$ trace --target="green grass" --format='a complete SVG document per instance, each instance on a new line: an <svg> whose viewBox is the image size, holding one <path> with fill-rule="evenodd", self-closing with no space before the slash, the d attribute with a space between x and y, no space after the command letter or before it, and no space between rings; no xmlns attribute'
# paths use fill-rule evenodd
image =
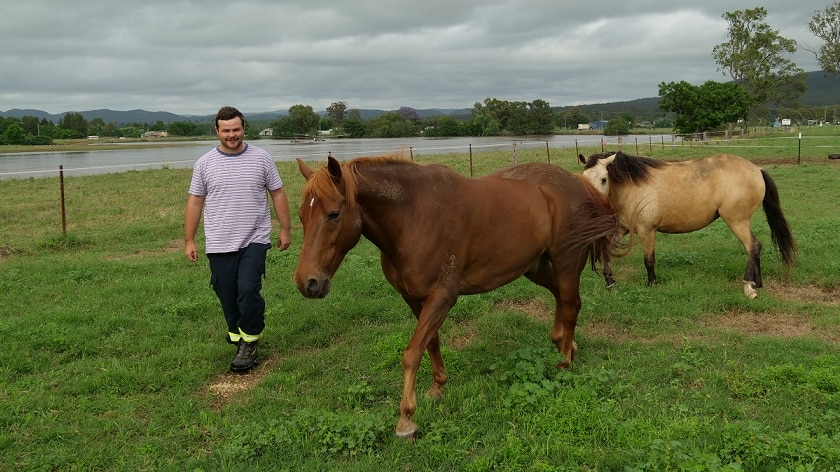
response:
<svg viewBox="0 0 840 472"><path fill-rule="evenodd" d="M479 471L840 470L840 431L840 223L836 211L840 163L826 160L827 149L840 149L840 135L813 137L822 147L803 145L804 164L777 163L797 156L797 146L775 147L786 136L771 135L742 148L687 146L639 153L674 159L728 151L766 162L801 250L796 267L788 273L771 246L764 214L757 212L752 226L764 245L764 287L755 301L743 297L740 281L747 260L742 247L721 221L695 233L657 237L657 267L661 285L645 288L640 249L613 264L619 287L607 292L599 275L587 270L582 277L583 306L576 335L581 351L568 372L554 369L559 357L549 341L550 295L524 279L484 295L461 297L442 329L443 352L450 379L439 402L422 395L432 382L427 360L418 374L418 422L424 435L414 444L393 437L402 380L401 353L415 325L408 309L382 276L376 249L365 239L350 252L333 280L333 292L324 300L304 300L291 282L302 235L296 217L291 250L270 252L264 292L268 309L261 365L253 375L233 376L225 372L234 353L222 340L224 325L209 279L206 258L193 265L182 255L182 221L190 170L164 169L66 179L67 233L62 234L59 186L54 179L0 180L0 331L5 347L0 354L0 458L7 470L404 470ZM509 152L475 153L472 172L480 176L510 163ZM293 163L278 163L295 209L302 180ZM445 162L466 175L471 168L467 154L423 156L422 161ZM551 150L551 161L578 173L573 149ZM518 161L545 160L545 149L519 151Z"/></svg>

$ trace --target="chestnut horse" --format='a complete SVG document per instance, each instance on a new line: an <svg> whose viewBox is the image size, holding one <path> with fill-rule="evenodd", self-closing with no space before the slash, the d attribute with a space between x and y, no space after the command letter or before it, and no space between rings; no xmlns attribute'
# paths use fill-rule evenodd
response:
<svg viewBox="0 0 840 472"><path fill-rule="evenodd" d="M405 301L418 321L402 357L404 382L396 435L413 440L419 429L412 419L416 409L416 376L424 351L428 352L432 370L431 397L440 397L447 375L440 349L439 330L459 295L485 293L523 276L551 291L557 303L550 337L563 357L557 367L568 367L575 353L574 332L581 303L579 290L580 276L588 261L592 266L612 255L619 224L608 200L584 178L547 163L531 163L512 167L483 178L470 179L442 165L421 165L397 156L358 158L342 164L330 156L326 166L314 171L298 158L299 170L306 180L298 213L304 232L302 248L294 277L297 288L307 298L323 298L329 293L332 278L346 254L364 236L381 251L381 267L385 277Z"/></svg>
<svg viewBox="0 0 840 472"><path fill-rule="evenodd" d="M746 159L734 155L722 154L690 161L670 162L616 152L592 155L587 159L579 154L579 159L584 165L583 175L612 201L624 230L631 229L637 234L642 244L648 284L658 283L655 272L655 232L672 233L685 233L702 229L718 218L722 218L747 251L748 258L743 280L744 295L751 299L757 296L756 288L762 287L760 259L761 244L752 231L750 223L753 214L762 203L771 232L771 238L786 266L791 266L796 250L796 245L781 207L777 187L767 172ZM605 261L603 272L608 287L615 283L609 261Z"/></svg>

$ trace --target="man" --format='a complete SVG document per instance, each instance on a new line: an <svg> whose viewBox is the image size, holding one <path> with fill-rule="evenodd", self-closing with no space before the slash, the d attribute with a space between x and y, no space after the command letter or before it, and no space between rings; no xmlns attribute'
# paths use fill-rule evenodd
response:
<svg viewBox="0 0 840 472"><path fill-rule="evenodd" d="M244 142L245 120L241 112L234 107L222 107L215 116L215 128L220 144L202 156L194 165L184 219L185 255L193 263L198 259L195 237L203 211L206 252L211 270L211 284L219 300L227 325L226 341L239 347L230 367L231 372L246 373L257 363L256 348L264 327L265 301L260 292L265 271L266 252L271 246L271 217L268 194L279 222L278 246L281 251L287 249L291 243L290 214L287 196L272 156L264 150Z"/></svg>

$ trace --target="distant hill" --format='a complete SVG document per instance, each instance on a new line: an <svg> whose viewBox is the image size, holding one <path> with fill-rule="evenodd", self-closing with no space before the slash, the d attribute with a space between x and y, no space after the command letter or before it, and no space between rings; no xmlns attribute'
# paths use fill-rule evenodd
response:
<svg viewBox="0 0 840 472"><path fill-rule="evenodd" d="M118 125L125 125L133 123L152 124L160 121L164 123L179 122L212 122L214 115L179 115L163 111L153 111L139 110L119 111L107 109L78 111L88 121L99 117L106 123L112 122ZM578 105L577 108L594 119L608 119L625 113L643 120L653 120L664 115L658 106L659 97L651 97L627 101L594 104ZM830 106L840 104L840 76L827 76L823 71L809 72L805 80L809 90L799 99L806 106ZM58 114L51 114L41 110L29 109L13 109L6 111L0 111L0 116L21 118L25 116L32 116L58 123L66 112ZM422 118L438 116L469 117L472 107L457 109L445 109L433 108L416 110ZM283 110L253 113L243 111L247 119L254 122L269 122L286 115L287 111ZM388 110L368 109L359 109L361 117L365 119L375 118L389 112ZM567 111L575 106L553 106L554 111ZM318 113L325 116L325 110Z"/></svg>
<svg viewBox="0 0 840 472"><path fill-rule="evenodd" d="M595 104L577 105L578 110L594 119L608 119L625 113L651 122L665 113L658 107L659 97L651 97L628 101ZM821 71L807 73L805 80L807 87L807 92L800 97L800 102L807 106L834 106L840 104L840 76L828 76ZM554 111L566 111L575 107L571 106L553 107Z"/></svg>

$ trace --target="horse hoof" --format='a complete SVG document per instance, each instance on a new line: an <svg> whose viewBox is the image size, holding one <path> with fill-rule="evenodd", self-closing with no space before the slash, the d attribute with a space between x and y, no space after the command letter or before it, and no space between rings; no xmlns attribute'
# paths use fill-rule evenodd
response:
<svg viewBox="0 0 840 472"><path fill-rule="evenodd" d="M756 284L751 281L744 281L743 285L744 291L745 296L750 300L754 299L758 296L758 292L756 290Z"/></svg>
<svg viewBox="0 0 840 472"><path fill-rule="evenodd" d="M404 440L408 442L413 442L417 440L419 436L419 432L418 428L408 432L403 432L397 431L396 436L400 439Z"/></svg>

